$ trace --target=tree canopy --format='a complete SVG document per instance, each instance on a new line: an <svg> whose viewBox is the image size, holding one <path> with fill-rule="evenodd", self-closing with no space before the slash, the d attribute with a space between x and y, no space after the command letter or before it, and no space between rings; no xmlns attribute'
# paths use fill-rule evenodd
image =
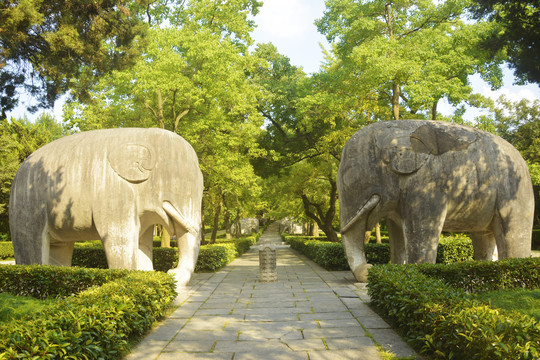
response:
<svg viewBox="0 0 540 360"><path fill-rule="evenodd" d="M51 107L59 95L71 88L79 98L84 99L85 86L74 89L73 82L75 78L84 85L91 83L99 75L110 71L128 66L133 58L140 54L145 30L144 24L138 17L137 8L140 3L126 0L115 1L105 0L64 0L60 1L42 0L7 0L0 3L0 74L0 86L3 90L0 94L2 117L16 105L15 89L23 87L40 101L36 107Z"/></svg>
<svg viewBox="0 0 540 360"><path fill-rule="evenodd" d="M326 0L326 12L315 24L332 44L324 51L325 59L318 73L307 74L271 44L254 44L252 33L255 27L253 19L263 4L255 0L122 0L118 1L98 0L8 0L0 4L0 119L17 104L17 92L24 87L40 99L36 107L50 106L61 93L69 92L62 125L46 115L33 124L23 120L2 120L0 138L0 220L5 219L10 183L20 162L38 147L70 132L113 127L161 127L180 134L195 147L204 176L203 224L213 230L211 241L215 240L218 228L230 229L232 224L247 216L290 217L315 224L336 242L339 214L336 175L344 143L360 128L373 122L404 118L461 121L463 104L486 107L491 101L472 91L469 81L471 74L480 74L494 89L502 85L501 63L518 57L506 37L499 37L502 47L489 48L490 36L517 32L506 20L512 19L526 30L537 10L533 3L521 5L527 16L513 19L512 10L496 0L482 5L482 0L396 0L391 2L351 0ZM492 114L476 119L473 125L500 134L518 148L534 169L539 170L538 102L513 102L503 99L497 105L491 104ZM443 98L457 108L453 117L441 117L437 106ZM476 9L477 22L465 18L467 9ZM516 50L526 43L515 41Z"/></svg>
<svg viewBox="0 0 540 360"><path fill-rule="evenodd" d="M494 54L504 50L509 57L508 61L518 79L522 82L531 82L540 84L540 0L473 0L471 10L477 19L487 19L495 25L492 31L487 34L480 45Z"/></svg>

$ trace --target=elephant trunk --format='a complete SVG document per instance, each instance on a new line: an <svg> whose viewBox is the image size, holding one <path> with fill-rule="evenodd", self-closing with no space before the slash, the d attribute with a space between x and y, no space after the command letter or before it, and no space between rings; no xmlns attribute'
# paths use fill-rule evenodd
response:
<svg viewBox="0 0 540 360"><path fill-rule="evenodd" d="M198 235L200 229L196 229L191 223L190 219L188 219L182 214L168 201L163 201L163 208L169 217L172 218L174 225L175 223L174 230L174 234L178 236L182 235L178 233L180 229L176 229L176 224L180 224L183 228L194 235Z"/></svg>
<svg viewBox="0 0 540 360"><path fill-rule="evenodd" d="M369 268L372 265L367 264L364 248L364 238L368 223L368 217L372 210L376 207L380 200L380 196L376 194L371 197L361 209L341 229L343 247L350 267L356 279L360 282L367 282L367 275Z"/></svg>
<svg viewBox="0 0 540 360"><path fill-rule="evenodd" d="M177 241L179 254L179 260L177 268L169 270L169 274L173 276L176 280L178 289L188 284L191 277L194 271L199 252L200 244L200 226L197 228L192 225L192 219L184 217L169 201L164 201L163 206L164 210L173 221L174 228L174 232L177 237Z"/></svg>
<svg viewBox="0 0 540 360"><path fill-rule="evenodd" d="M374 194L360 209L351 219L349 219L345 225L341 227L341 232L342 234L347 232L357 223L362 221L366 222L368 217L371 212L380 201L380 197L378 194Z"/></svg>

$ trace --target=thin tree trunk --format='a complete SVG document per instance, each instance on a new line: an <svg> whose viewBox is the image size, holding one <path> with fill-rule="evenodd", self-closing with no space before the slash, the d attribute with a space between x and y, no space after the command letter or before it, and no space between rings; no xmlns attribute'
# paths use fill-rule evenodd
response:
<svg viewBox="0 0 540 360"><path fill-rule="evenodd" d="M364 237L364 244L366 244L370 242L371 234L372 234L372 230L369 230L365 232Z"/></svg>
<svg viewBox="0 0 540 360"><path fill-rule="evenodd" d="M438 99L432 104L431 115L431 120L437 120L437 111L438 103L439 99Z"/></svg>
<svg viewBox="0 0 540 360"><path fill-rule="evenodd" d="M311 222L311 229L310 235L313 236L318 236L319 230L318 224L315 222Z"/></svg>
<svg viewBox="0 0 540 360"><path fill-rule="evenodd" d="M230 215L228 211L226 211L224 217L224 223L225 229L226 239L230 239L232 238L231 231L231 226Z"/></svg>
<svg viewBox="0 0 540 360"><path fill-rule="evenodd" d="M217 235L219 224L219 218L221 210L223 203L223 197L221 188L219 188L219 194L218 203L215 209L213 223L213 227L210 242L212 244L216 242Z"/></svg>
<svg viewBox="0 0 540 360"><path fill-rule="evenodd" d="M165 228L165 227L162 228L161 241L161 247L169 248L171 247L170 243L171 237L170 235Z"/></svg>
<svg viewBox="0 0 540 360"><path fill-rule="evenodd" d="M204 219L205 221L204 210L204 202L201 202L201 244L206 244L205 233L205 224Z"/></svg>
<svg viewBox="0 0 540 360"><path fill-rule="evenodd" d="M401 91L399 82L395 79L393 83L392 104L392 108L394 120L399 120L399 116L400 110L399 103Z"/></svg>

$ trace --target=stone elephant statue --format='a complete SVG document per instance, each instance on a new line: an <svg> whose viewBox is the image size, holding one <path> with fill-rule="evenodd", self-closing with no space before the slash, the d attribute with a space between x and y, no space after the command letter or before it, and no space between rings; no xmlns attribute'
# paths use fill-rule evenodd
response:
<svg viewBox="0 0 540 360"><path fill-rule="evenodd" d="M532 184L526 163L514 147L498 136L472 128L444 122L407 120L399 120L376 123L365 127L354 134L344 147L337 177L340 206L340 221L343 245L350 267L358 281L365 283L369 266L366 262L363 243L365 231L372 228L383 217L387 218L392 263L435 263L441 230L470 232L473 243L475 259L488 260L499 258L530 257L534 202Z"/></svg>
<svg viewBox="0 0 540 360"><path fill-rule="evenodd" d="M9 208L10 228L17 264L45 264L70 266L75 241L101 239L104 246L109 268L152 270L153 224L161 224L172 234L177 235L179 252L179 266L172 271L180 285L187 284L194 270L200 247L201 203L203 188L203 177L199 168L197 155L189 143L174 133L160 129L125 128L83 132L56 140L35 151L20 166L12 185Z"/></svg>

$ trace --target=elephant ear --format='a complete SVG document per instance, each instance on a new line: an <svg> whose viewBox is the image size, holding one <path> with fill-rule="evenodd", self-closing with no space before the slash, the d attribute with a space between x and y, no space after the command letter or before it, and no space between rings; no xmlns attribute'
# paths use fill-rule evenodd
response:
<svg viewBox="0 0 540 360"><path fill-rule="evenodd" d="M428 125L422 125L410 134L410 140L413 151L420 153L425 153L435 155L441 155L450 151L459 151L466 150L470 144L477 140L477 136L475 132L456 126L437 126L433 124Z"/></svg>
<svg viewBox="0 0 540 360"><path fill-rule="evenodd" d="M428 154L422 153L418 153L414 151L409 147L392 147L388 149L389 159L389 166L391 170L399 174L404 174L404 175L413 173L419 169L425 163L428 158Z"/></svg>
<svg viewBox="0 0 540 360"><path fill-rule="evenodd" d="M109 149L108 156L108 162L115 172L121 177L129 182L136 183L142 182L148 179L156 163L153 149L148 145L128 143Z"/></svg>
<svg viewBox="0 0 540 360"><path fill-rule="evenodd" d="M414 131L408 134L407 131L399 130L386 134L388 137L378 139L379 144L384 143L384 160L388 165L392 171L401 174L410 174L420 169L430 156L438 156L450 151L460 151L465 150L477 139L477 135L473 132L460 127L446 126L439 126L435 124L423 124Z"/></svg>

